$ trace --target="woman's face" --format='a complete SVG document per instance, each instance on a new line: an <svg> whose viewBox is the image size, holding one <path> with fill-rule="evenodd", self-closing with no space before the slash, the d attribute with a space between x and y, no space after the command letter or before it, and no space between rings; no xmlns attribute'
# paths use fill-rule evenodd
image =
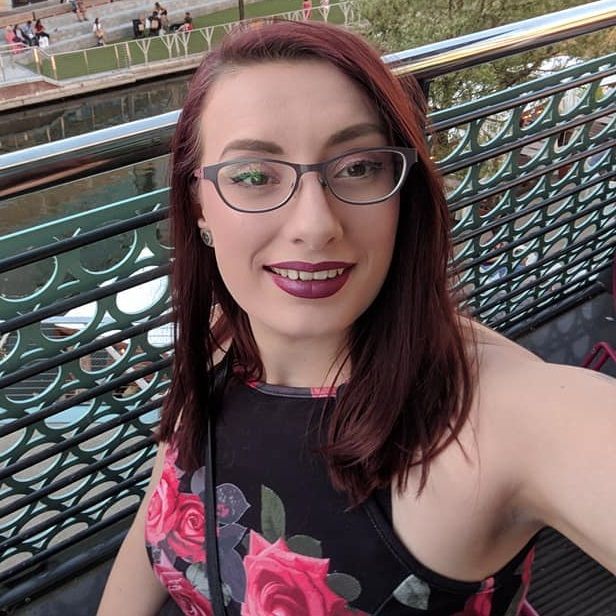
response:
<svg viewBox="0 0 616 616"><path fill-rule="evenodd" d="M297 191L285 205L273 211L255 213L238 212L226 205L210 180L199 180L200 226L211 231L218 268L230 293L248 315L258 345L273 336L280 342L315 341L342 342L352 324L374 300L387 274L393 251L400 203L396 195L381 203L369 205L350 205L339 200L320 184L318 172L309 172L301 177ZM389 145L374 105L352 80L331 65L318 61L276 61L237 68L220 76L210 92L201 117L202 166L248 157L266 158L308 164L330 159L353 149Z"/></svg>

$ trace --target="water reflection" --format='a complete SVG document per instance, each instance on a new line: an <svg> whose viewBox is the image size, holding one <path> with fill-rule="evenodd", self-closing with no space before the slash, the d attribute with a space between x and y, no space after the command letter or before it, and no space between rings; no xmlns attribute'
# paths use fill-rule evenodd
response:
<svg viewBox="0 0 616 616"><path fill-rule="evenodd" d="M150 192L168 185L168 155L81 179L61 185L0 201L0 237L13 232L82 211L88 211L113 202Z"/></svg>
<svg viewBox="0 0 616 616"><path fill-rule="evenodd" d="M176 76L133 85L74 99L70 99L35 108L1 114L0 119L0 154L50 142L61 139L179 109L182 105L190 77L189 73Z"/></svg>

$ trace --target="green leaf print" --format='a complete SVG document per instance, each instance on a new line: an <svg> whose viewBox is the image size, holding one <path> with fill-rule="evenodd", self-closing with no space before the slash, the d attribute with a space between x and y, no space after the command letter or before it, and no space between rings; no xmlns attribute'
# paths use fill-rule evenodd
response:
<svg viewBox="0 0 616 616"><path fill-rule="evenodd" d="M204 563L193 563L188 568L185 574L188 581L200 592L210 600L210 596L209 585Z"/></svg>
<svg viewBox="0 0 616 616"><path fill-rule="evenodd" d="M406 606L418 609L427 610L430 593L430 587L423 581L411 574L397 587L393 593L394 597L402 604Z"/></svg>
<svg viewBox="0 0 616 616"><path fill-rule="evenodd" d="M332 573L327 576L326 581L330 589L350 603L358 598L361 593L361 586L358 580L348 574L340 573Z"/></svg>
<svg viewBox="0 0 616 616"><path fill-rule="evenodd" d="M321 542L309 536L299 534L301 535L294 535L287 540L287 545L293 552L307 556L318 558L322 558L322 551Z"/></svg>
<svg viewBox="0 0 616 616"><path fill-rule="evenodd" d="M286 519L284 506L282 501L278 495L271 489L262 485L261 488L261 527L263 537L272 543L285 535L285 529Z"/></svg>

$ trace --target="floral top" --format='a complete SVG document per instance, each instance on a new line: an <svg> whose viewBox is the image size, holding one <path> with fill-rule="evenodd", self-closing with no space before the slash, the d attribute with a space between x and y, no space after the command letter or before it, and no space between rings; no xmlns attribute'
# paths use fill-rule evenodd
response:
<svg viewBox="0 0 616 616"><path fill-rule="evenodd" d="M349 510L345 497L332 488L321 459L314 453L316 426L322 408L333 400L327 391L238 383L228 389L216 428L217 526L221 581L228 616L396 616L401 615L450 616L516 616L522 614L529 583L534 550L530 543L500 571L480 582L462 582L447 578L421 565L393 533L389 490L376 494L363 506ZM171 444L167 450L162 476L148 506L145 538L147 551L156 575L185 615L213 616L206 572L204 500L204 466L189 474L177 466L177 451Z"/></svg>

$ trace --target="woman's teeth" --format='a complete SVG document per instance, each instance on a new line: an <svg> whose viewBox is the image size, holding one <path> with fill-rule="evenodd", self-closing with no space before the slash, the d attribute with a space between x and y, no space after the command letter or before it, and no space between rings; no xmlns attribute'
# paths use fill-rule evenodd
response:
<svg viewBox="0 0 616 616"><path fill-rule="evenodd" d="M294 280L310 281L313 280L325 280L329 278L335 278L335 277L343 274L344 268L335 269L310 272L300 270L286 269L271 267L270 269L275 273L281 276Z"/></svg>

